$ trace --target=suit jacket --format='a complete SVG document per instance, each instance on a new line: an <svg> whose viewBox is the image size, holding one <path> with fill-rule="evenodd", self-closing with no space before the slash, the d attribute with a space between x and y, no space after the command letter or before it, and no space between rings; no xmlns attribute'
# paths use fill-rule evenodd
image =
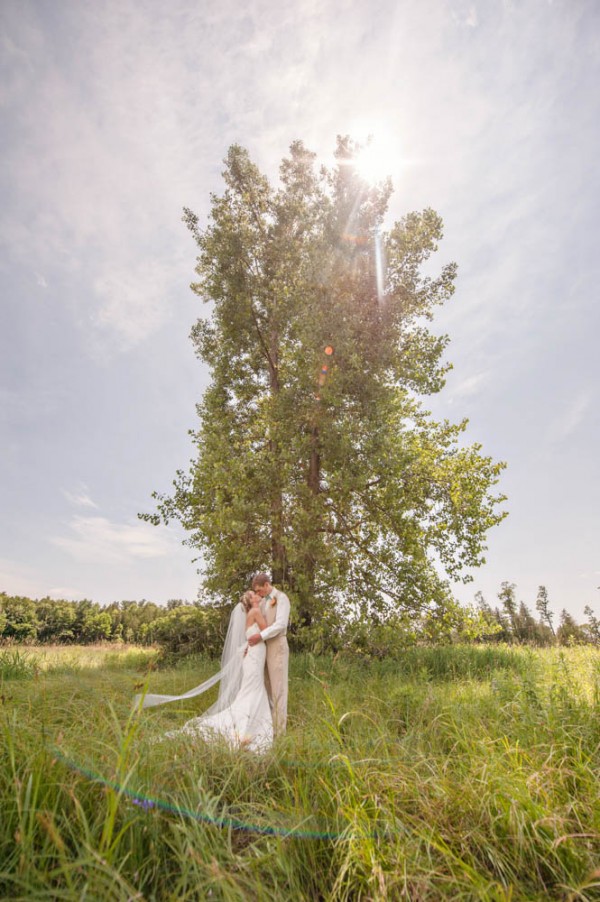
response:
<svg viewBox="0 0 600 902"><path fill-rule="evenodd" d="M266 642L279 636L286 636L290 613L290 602L288 596L280 590L273 588L270 600L266 602L264 610L265 617L267 621L267 627L261 631L261 638ZM272 604L274 598L276 603Z"/></svg>

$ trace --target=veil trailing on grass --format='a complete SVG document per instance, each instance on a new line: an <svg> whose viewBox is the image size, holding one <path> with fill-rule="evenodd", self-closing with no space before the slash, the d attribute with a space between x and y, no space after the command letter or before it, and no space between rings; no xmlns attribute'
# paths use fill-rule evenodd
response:
<svg viewBox="0 0 600 902"><path fill-rule="evenodd" d="M246 619L246 612L241 602L236 605L231 615L221 659L221 669L214 675L199 685L185 693L177 696L156 694L136 695L134 701L134 705L138 705L141 699L143 708L155 706L175 701L192 698L205 692L220 681L219 695L217 701L204 714L209 715L217 713L229 706L237 694L241 684L244 652L247 645L245 629Z"/></svg>

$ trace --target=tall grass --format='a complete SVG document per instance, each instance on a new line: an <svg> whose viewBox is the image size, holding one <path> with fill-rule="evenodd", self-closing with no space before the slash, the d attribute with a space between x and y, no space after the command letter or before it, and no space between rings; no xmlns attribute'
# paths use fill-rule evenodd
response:
<svg viewBox="0 0 600 902"><path fill-rule="evenodd" d="M399 661L369 662L297 656L291 664L289 732L268 755L260 757L220 745L191 744L188 739L159 741L165 732L199 712L198 700L132 713L134 686L147 679L153 691L175 692L190 687L190 673L178 668L143 676L135 669L82 668L73 672L41 671L31 681L5 681L0 750L0 897L20 899L149 899L290 900L600 899L600 815L598 775L600 752L600 655L592 649L542 650L470 648L412 649ZM195 676L200 681L213 666L200 660Z"/></svg>
<svg viewBox="0 0 600 902"><path fill-rule="evenodd" d="M0 648L0 663L5 655L8 659L15 654L35 663L36 669L57 673L78 672L83 669L97 668L113 670L117 669L132 670L138 668L142 669L159 657L158 647L143 647L112 643L100 643L93 645L20 645Z"/></svg>
<svg viewBox="0 0 600 902"><path fill-rule="evenodd" d="M33 655L17 648L9 648L7 649L0 649L0 680L29 679L34 677L40 669L38 659Z"/></svg>

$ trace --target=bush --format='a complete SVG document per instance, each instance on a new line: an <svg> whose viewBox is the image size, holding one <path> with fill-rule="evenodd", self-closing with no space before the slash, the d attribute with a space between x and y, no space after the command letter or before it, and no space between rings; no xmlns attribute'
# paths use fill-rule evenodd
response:
<svg viewBox="0 0 600 902"><path fill-rule="evenodd" d="M229 606L219 606L181 605L166 612L164 616L144 626L144 639L159 645L164 654L169 656L196 653L205 654L212 657L220 656L227 631L231 610Z"/></svg>

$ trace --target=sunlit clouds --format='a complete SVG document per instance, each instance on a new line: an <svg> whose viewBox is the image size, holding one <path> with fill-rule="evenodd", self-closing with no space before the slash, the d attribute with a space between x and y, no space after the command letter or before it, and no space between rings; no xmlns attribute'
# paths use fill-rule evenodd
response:
<svg viewBox="0 0 600 902"><path fill-rule="evenodd" d="M562 442L570 438L584 422L584 420L590 410L592 403L592 396L590 391L583 391L568 402L566 406L560 406L556 413L553 423L551 424L549 437L551 441Z"/></svg>
<svg viewBox="0 0 600 902"><path fill-rule="evenodd" d="M104 517L75 515L70 521L66 534L51 537L50 541L57 547L76 559L92 563L97 566L114 563L135 562L135 560L162 557L168 554L174 543L174 539L167 531L159 531L140 521L133 521L121 524L112 522Z"/></svg>
<svg viewBox="0 0 600 902"><path fill-rule="evenodd" d="M69 491L63 488L63 493L68 502L73 506L86 508L97 509L98 505L90 498L89 492L85 484L81 483L75 491Z"/></svg>

